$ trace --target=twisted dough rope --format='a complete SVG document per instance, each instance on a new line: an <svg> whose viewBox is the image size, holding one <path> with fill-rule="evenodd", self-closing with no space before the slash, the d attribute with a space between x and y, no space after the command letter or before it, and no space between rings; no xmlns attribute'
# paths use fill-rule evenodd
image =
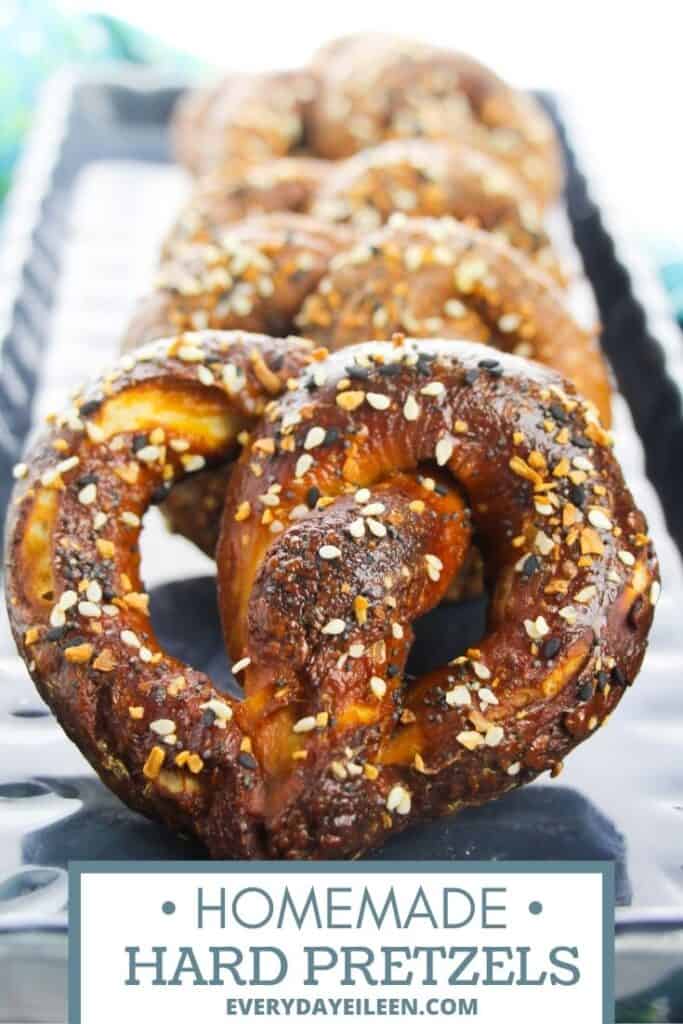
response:
<svg viewBox="0 0 683 1024"><path fill-rule="evenodd" d="M442 138L469 144L508 165L545 206L559 195L562 180L561 159L551 123L534 99L509 87L489 69L465 55L391 35L367 35L335 40L315 55L310 69L257 75L231 75L211 89L190 93L178 106L173 128L177 156L194 172L231 171L248 163L262 162L271 157L301 154L337 160L386 140L397 138Z"/></svg>
<svg viewBox="0 0 683 1024"><path fill-rule="evenodd" d="M655 554L594 411L552 372L481 346L434 341L359 345L312 365L282 400L271 402L234 471L225 510L219 561L221 607L229 649L244 674L245 701L237 702L215 691L206 677L163 652L154 636L139 575L138 539L141 515L162 489L209 458L226 457L243 426L310 356L307 344L239 335L204 334L161 343L127 360L58 421L22 469L9 532L7 600L15 639L42 694L106 783L132 806L203 839L213 856L341 857L354 855L419 819L490 799L550 768L603 722L639 669L659 587ZM415 618L438 603L470 538L458 485L465 487L494 588L487 631L478 648L409 685L402 679Z"/></svg>

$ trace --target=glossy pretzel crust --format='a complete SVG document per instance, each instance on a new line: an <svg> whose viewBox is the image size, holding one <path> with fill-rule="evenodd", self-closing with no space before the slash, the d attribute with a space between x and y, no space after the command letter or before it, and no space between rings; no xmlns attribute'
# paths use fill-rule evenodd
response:
<svg viewBox="0 0 683 1024"><path fill-rule="evenodd" d="M274 157L304 155L336 161L382 141L399 138L443 138L471 145L510 166L544 206L558 196L562 178L559 150L550 121L533 98L511 88L487 68L467 56L422 43L387 35L365 35L336 40L317 53L309 70L229 76L212 89L192 94L179 104L173 131L178 158L194 172L226 171Z"/></svg>
<svg viewBox="0 0 683 1024"><path fill-rule="evenodd" d="M476 344L440 342L368 343L313 362L306 344L246 336L206 334L181 338L130 357L62 418L32 454L15 496L8 546L8 604L15 639L42 694L107 784L131 805L203 840L214 857L353 857L413 822L486 801L559 765L566 753L604 722L639 669L659 587L655 555L595 412L560 377L540 367ZM219 583L226 638L247 695L242 703L217 693L205 677L160 650L149 621L137 550L140 515L172 481L201 467L203 459L223 458L271 394L305 363L301 384L268 404L232 473L219 552ZM469 543L470 526L461 491L466 495L492 587L489 621L482 642L442 668L409 684L403 675L414 619L439 602Z"/></svg>

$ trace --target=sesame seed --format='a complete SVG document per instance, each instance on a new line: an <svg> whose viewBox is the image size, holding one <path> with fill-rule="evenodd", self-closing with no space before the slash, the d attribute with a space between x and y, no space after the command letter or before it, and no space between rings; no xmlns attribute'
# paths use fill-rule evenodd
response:
<svg viewBox="0 0 683 1024"><path fill-rule="evenodd" d="M80 503L87 506L91 504L96 500L97 492L97 486L93 483L89 483L80 490L78 494L78 499Z"/></svg>
<svg viewBox="0 0 683 1024"><path fill-rule="evenodd" d="M120 636L123 643L130 647L136 648L140 648L140 642L137 636L133 631L125 629L121 631Z"/></svg>
<svg viewBox="0 0 683 1024"><path fill-rule="evenodd" d="M347 625L343 619L335 618L328 621L322 629L322 633L326 635L339 635L343 633Z"/></svg>
<svg viewBox="0 0 683 1024"><path fill-rule="evenodd" d="M56 605L63 611L67 611L76 604L78 600L78 596L76 590L67 590L62 593Z"/></svg>
<svg viewBox="0 0 683 1024"><path fill-rule="evenodd" d="M139 527L141 521L139 516L134 513L130 511L125 511L121 513L120 518L124 524L134 528Z"/></svg>
<svg viewBox="0 0 683 1024"><path fill-rule="evenodd" d="M487 704L498 705L499 702L497 697L489 687L481 687L478 692L479 700Z"/></svg>
<svg viewBox="0 0 683 1024"><path fill-rule="evenodd" d="M200 365L197 372L199 381L206 386L212 386L215 382L213 375L209 368L203 365Z"/></svg>
<svg viewBox="0 0 683 1024"><path fill-rule="evenodd" d="M403 627L399 623L393 622L391 628L392 636L397 640L403 639L404 635Z"/></svg>
<svg viewBox="0 0 683 1024"><path fill-rule="evenodd" d="M460 300L454 299L449 299L444 305L444 311L447 316L454 318L463 318L467 313L467 308Z"/></svg>
<svg viewBox="0 0 683 1024"><path fill-rule="evenodd" d="M413 395L410 393L403 407L403 414L406 420L411 421L416 421L420 414L420 407Z"/></svg>
<svg viewBox="0 0 683 1024"><path fill-rule="evenodd" d="M365 652L365 645L361 642L357 642L350 645L349 650L349 657L356 659L362 657Z"/></svg>
<svg viewBox="0 0 683 1024"><path fill-rule="evenodd" d="M588 513L588 519L592 526L598 529L608 530L608 531L612 529L612 522L601 508L592 508Z"/></svg>
<svg viewBox="0 0 683 1024"><path fill-rule="evenodd" d="M309 451L323 444L327 432L321 426L313 426L308 432L304 441L304 450Z"/></svg>
<svg viewBox="0 0 683 1024"><path fill-rule="evenodd" d="M89 602L98 603L102 600L102 588L98 581L94 580L88 584L86 591L86 596Z"/></svg>
<svg viewBox="0 0 683 1024"><path fill-rule="evenodd" d="M352 521L348 528L349 534L356 539L361 539L365 534L365 521L359 517Z"/></svg>
<svg viewBox="0 0 683 1024"><path fill-rule="evenodd" d="M160 736L168 736L174 734L176 729L175 723L169 719L159 719L150 723L149 727L151 731Z"/></svg>
<svg viewBox="0 0 683 1024"><path fill-rule="evenodd" d="M232 671L235 676L241 671L247 668L251 663L251 657L244 657L232 665Z"/></svg>
<svg viewBox="0 0 683 1024"><path fill-rule="evenodd" d="M530 638L535 641L541 640L544 636L548 634L550 628L543 616L539 616L534 620L525 619L524 626L527 633Z"/></svg>
<svg viewBox="0 0 683 1024"><path fill-rule="evenodd" d="M208 710L212 712L220 722L225 722L232 720L233 716L233 710L231 706L216 698L213 698L199 706L201 710Z"/></svg>
<svg viewBox="0 0 683 1024"><path fill-rule="evenodd" d="M506 333L511 333L518 329L521 323L521 318L518 314L512 313L502 315L498 321L498 327L501 332Z"/></svg>
<svg viewBox="0 0 683 1024"><path fill-rule="evenodd" d="M515 762L507 767L506 773L510 776L515 776L519 774L521 767L521 762Z"/></svg>
<svg viewBox="0 0 683 1024"><path fill-rule="evenodd" d="M534 545L539 552L543 555L547 555L554 549L554 543L550 537L542 531L537 531L534 542Z"/></svg>
<svg viewBox="0 0 683 1024"><path fill-rule="evenodd" d="M300 478L306 474L313 464L313 458L309 453L304 453L298 459L295 468L295 477Z"/></svg>
<svg viewBox="0 0 683 1024"><path fill-rule="evenodd" d="M438 582L443 568L443 563L438 557L432 554L425 554L424 558L426 565L426 573L433 582Z"/></svg>
<svg viewBox="0 0 683 1024"><path fill-rule="evenodd" d="M587 603L597 594L597 589L595 585L589 585L581 590L574 596L574 600L578 603L583 604Z"/></svg>
<svg viewBox="0 0 683 1024"><path fill-rule="evenodd" d="M152 463L158 460L161 455L161 449L156 445L145 445L136 452L136 455L139 460L146 463Z"/></svg>
<svg viewBox="0 0 683 1024"><path fill-rule="evenodd" d="M359 488L355 493L354 498L355 502L359 504L363 504L369 501L371 494L370 490L366 488Z"/></svg>
<svg viewBox="0 0 683 1024"><path fill-rule="evenodd" d="M487 680L491 678L491 671L482 663L476 660L471 662L474 673L481 680Z"/></svg>
<svg viewBox="0 0 683 1024"><path fill-rule="evenodd" d="M559 610L558 614L566 621L571 625L575 623L577 619L577 613L575 609L570 606L567 606Z"/></svg>
<svg viewBox="0 0 683 1024"><path fill-rule="evenodd" d="M193 345L182 345L177 352L178 357L181 361L188 362L198 362L204 359L204 352L200 347Z"/></svg>
<svg viewBox="0 0 683 1024"><path fill-rule="evenodd" d="M471 751L484 744L484 737L479 734L478 732L470 730L464 730L457 735L456 740L467 749Z"/></svg>
<svg viewBox="0 0 683 1024"><path fill-rule="evenodd" d="M650 602L652 606L656 605L659 599L661 592L661 584L656 579L651 585L649 594Z"/></svg>
<svg viewBox="0 0 683 1024"><path fill-rule="evenodd" d="M445 394L445 385L440 381L431 381L420 389L420 394L431 397L436 397Z"/></svg>
<svg viewBox="0 0 683 1024"><path fill-rule="evenodd" d="M188 473L195 472L202 469L206 464L206 460L202 455L196 454L188 454L186 455L181 455L181 460L183 467Z"/></svg>
<svg viewBox="0 0 683 1024"><path fill-rule="evenodd" d="M370 688L375 697L380 700L385 696L387 688L386 682L378 676L372 676L370 679Z"/></svg>
<svg viewBox="0 0 683 1024"><path fill-rule="evenodd" d="M96 604L92 601L80 601L78 606L79 614L83 615L86 618L99 618L102 612L98 604Z"/></svg>
<svg viewBox="0 0 683 1024"><path fill-rule="evenodd" d="M572 459L572 463L577 469L589 472L593 469L593 465L589 459L584 456L577 456Z"/></svg>
<svg viewBox="0 0 683 1024"><path fill-rule="evenodd" d="M500 744L504 737L504 729L500 726L495 725L487 730L485 737L485 744L490 747L495 747Z"/></svg>
<svg viewBox="0 0 683 1024"><path fill-rule="evenodd" d="M366 395L366 399L369 405L374 409L382 411L387 409L391 405L391 400L388 395L379 393L369 392Z"/></svg>
<svg viewBox="0 0 683 1024"><path fill-rule="evenodd" d="M408 790L404 787L398 784L393 786L388 795L386 801L386 807L389 812L395 812L402 815L406 815L410 812L411 806L411 796Z"/></svg>
<svg viewBox="0 0 683 1024"><path fill-rule="evenodd" d="M373 535L378 538L384 538L387 534L387 528L379 520L369 517L366 521L368 528Z"/></svg>
<svg viewBox="0 0 683 1024"><path fill-rule="evenodd" d="M14 479L18 480L26 477L28 473L28 468L27 464L23 462L20 462L13 466L13 475Z"/></svg>
<svg viewBox="0 0 683 1024"><path fill-rule="evenodd" d="M341 557L341 551L338 547L328 544L320 547L318 553L321 558L325 560L333 560Z"/></svg>
<svg viewBox="0 0 683 1024"><path fill-rule="evenodd" d="M436 461L439 466L444 466L452 456L454 448L454 443L452 439L447 437L443 437L437 443L435 449L435 455Z"/></svg>
<svg viewBox="0 0 683 1024"><path fill-rule="evenodd" d="M384 514L386 507L382 502L374 502L366 505L362 510L362 516L376 516Z"/></svg>
<svg viewBox="0 0 683 1024"><path fill-rule="evenodd" d="M315 716L306 716L294 723L292 730L294 733L299 734L307 733L313 731L316 727L316 720Z"/></svg>
<svg viewBox="0 0 683 1024"><path fill-rule="evenodd" d="M629 551L625 550L621 550L618 552L618 556L622 563L630 567L634 565L636 560L634 555Z"/></svg>
<svg viewBox="0 0 683 1024"><path fill-rule="evenodd" d="M471 697L470 692L465 685L457 685L445 694L445 699L447 704L452 707L457 707L470 705L471 701Z"/></svg>

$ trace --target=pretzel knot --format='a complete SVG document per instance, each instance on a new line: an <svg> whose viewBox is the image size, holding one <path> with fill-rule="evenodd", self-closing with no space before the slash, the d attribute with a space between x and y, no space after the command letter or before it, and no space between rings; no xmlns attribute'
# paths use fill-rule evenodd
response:
<svg viewBox="0 0 683 1024"><path fill-rule="evenodd" d="M339 857L356 855L413 822L489 800L549 769L557 771L565 754L603 723L639 670L659 588L656 556L594 410L552 371L475 344L432 341L358 344L321 361L305 342L205 332L141 350L81 401L33 454L18 492L9 541L9 607L15 636L39 688L103 779L132 806L201 838L215 857ZM173 482L210 459L229 458L238 432L245 447L230 476L217 558L220 600L226 643L245 692L241 701L217 692L205 676L162 651L154 635L139 574L138 537L143 511ZM491 594L487 627L477 649L457 652L448 664L416 680L404 674L414 620L439 603L463 558L473 530L484 553Z"/></svg>

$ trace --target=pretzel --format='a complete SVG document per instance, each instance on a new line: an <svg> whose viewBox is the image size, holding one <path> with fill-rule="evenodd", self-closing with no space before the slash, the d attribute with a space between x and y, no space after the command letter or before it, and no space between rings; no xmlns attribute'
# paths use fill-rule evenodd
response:
<svg viewBox="0 0 683 1024"><path fill-rule="evenodd" d="M195 173L229 170L275 157L306 155L335 161L388 139L412 137L445 139L469 144L506 164L523 179L543 206L557 197L562 183L561 159L551 123L534 99L509 87L488 69L465 55L393 36L372 34L336 40L314 56L311 67L300 71L272 72L256 75L230 75L211 90L204 90L181 101L174 120L173 132L177 156Z"/></svg>
<svg viewBox="0 0 683 1024"><path fill-rule="evenodd" d="M306 295L313 289L326 270L333 255L348 244L349 236L342 226L327 225L296 214L277 213L238 222L212 245L187 244L176 255L162 263L156 282L156 290L140 302L124 339L124 350L182 330L222 329L241 329L283 336L289 333L289 328Z"/></svg>
<svg viewBox="0 0 683 1024"><path fill-rule="evenodd" d="M389 338L398 330L414 336L477 340L540 361L574 381L584 395L595 403L606 426L611 422L609 374L594 333L582 329L570 311L565 298L545 274L500 239L445 218L395 218L384 227L363 237L356 245L335 256L329 273L322 277L316 290L310 293L294 323L298 332L334 349L370 338Z"/></svg>
<svg viewBox="0 0 683 1024"><path fill-rule="evenodd" d="M14 636L41 693L106 783L132 806L200 839L214 857L353 857L415 822L494 798L549 769L556 774L565 755L604 722L639 669L659 589L656 556L594 410L553 372L480 345L437 341L364 344L317 362L304 342L207 333L159 343L137 353L78 400L21 467L8 541L8 603ZM265 410L231 475L218 554L219 590L226 642L245 693L241 702L216 691L205 676L164 652L154 635L139 574L139 520L159 490L208 459L224 457L259 409ZM465 489L492 588L488 625L479 644L427 676L411 681L404 674L414 619L438 604L470 541L470 518L459 489ZM300 382L266 405L263 367L283 385L303 366Z"/></svg>
<svg viewBox="0 0 683 1024"><path fill-rule="evenodd" d="M488 68L466 55L394 35L368 34L341 38L322 48L314 57L311 65L319 81L316 101L311 108L310 149L317 155L337 160L375 143L397 137L444 138L469 143L509 164L524 180L545 205L558 195L563 177L557 143L549 119L531 96L512 89Z"/></svg>
<svg viewBox="0 0 683 1024"><path fill-rule="evenodd" d="M47 435L15 470L18 484L10 512L6 554L8 611L16 643L43 698L107 785L134 808L182 830L202 834L201 820L212 801L209 777L219 786L221 800L230 801L231 787L247 793L249 771L239 782L241 729L226 720L231 706L205 676L160 650L149 619L148 597L140 580L138 541L142 518L149 505L163 500L174 482L213 461L233 456L240 433L251 428L271 399L310 359L311 344L297 339L275 340L254 334L206 332L158 342L123 358L116 368L78 396L62 416L54 417ZM234 854L254 852L246 833L242 850L239 825L234 837ZM209 828L218 829L221 812L214 810ZM173 719L181 747L165 726Z"/></svg>

